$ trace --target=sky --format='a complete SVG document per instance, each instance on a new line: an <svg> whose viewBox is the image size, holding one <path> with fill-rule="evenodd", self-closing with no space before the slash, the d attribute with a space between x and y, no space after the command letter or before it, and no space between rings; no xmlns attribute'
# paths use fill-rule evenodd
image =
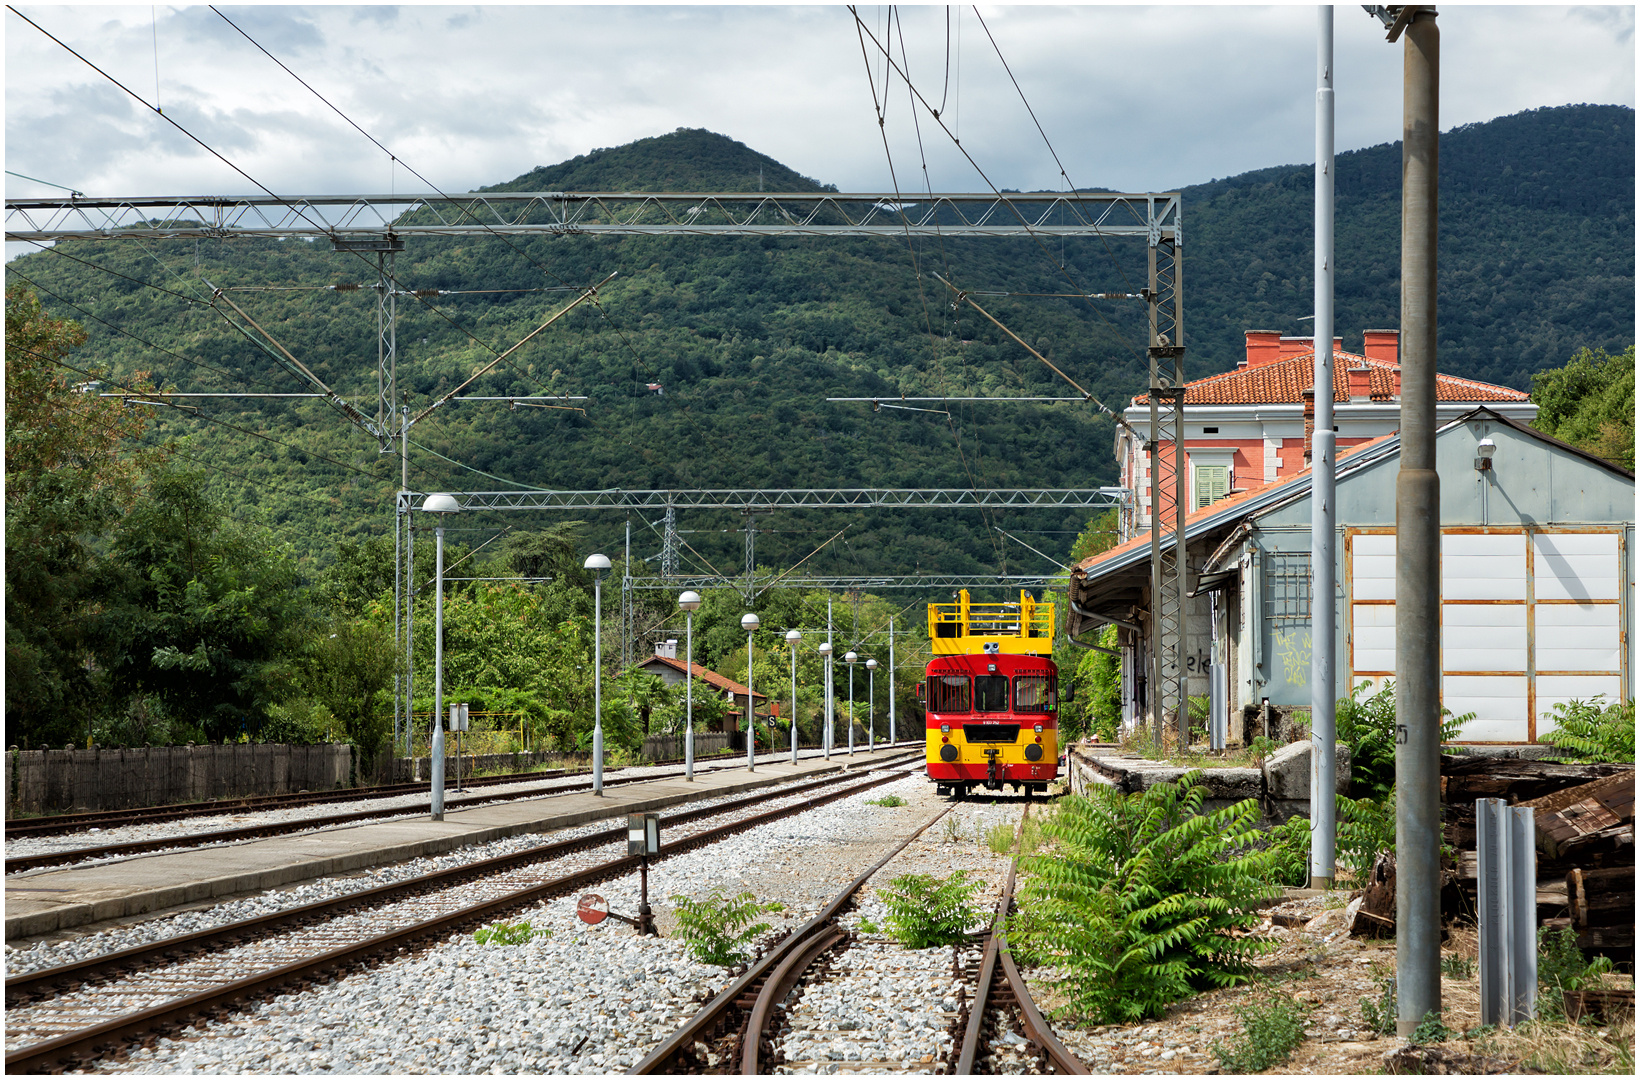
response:
<svg viewBox="0 0 1640 1080"><path fill-rule="evenodd" d="M928 186L943 191L1085 187L1162 191L1263 167L1313 161L1317 14L1314 6L1022 6L859 8L869 69L854 18L845 6L228 6L221 12L349 118L345 120L208 7L17 5L20 11L108 74L101 75L12 12L5 12L6 196L51 195L59 184L95 196L237 194L257 189L112 82L116 80L277 194L425 192L410 168L447 193L508 180L539 166L687 126L720 132L842 191L884 191ZM1634 7L1442 5L1441 129L1539 107L1583 102L1635 105ZM1336 149L1341 152L1399 138L1402 51L1358 5L1335 8ZM888 72L870 34L882 42L893 9L893 50L927 104L913 114L905 81ZM874 101L887 102L880 135ZM392 152L378 150L348 119Z"/></svg>

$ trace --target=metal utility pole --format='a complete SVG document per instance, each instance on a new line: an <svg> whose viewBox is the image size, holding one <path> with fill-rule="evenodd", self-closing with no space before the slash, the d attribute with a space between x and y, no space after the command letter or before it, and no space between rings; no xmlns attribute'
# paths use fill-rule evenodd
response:
<svg viewBox="0 0 1640 1080"><path fill-rule="evenodd" d="M888 623L889 639L889 742L892 747L896 740L895 667L894 625L894 620L891 616Z"/></svg>
<svg viewBox="0 0 1640 1080"><path fill-rule="evenodd" d="M1185 536L1188 492L1184 446L1185 381L1182 339L1182 259L1177 218L1171 231L1152 228L1148 245L1149 397L1150 421L1147 446L1150 484L1151 553L1151 674L1149 691L1154 737L1158 748L1162 746L1165 717L1170 714L1176 718L1181 749L1189 745L1189 726L1184 658L1185 598L1189 591ZM1162 536L1169 527L1175 539L1171 550L1163 551ZM1164 461L1164 450L1170 451L1171 461Z"/></svg>
<svg viewBox="0 0 1640 1080"><path fill-rule="evenodd" d="M1311 888L1331 888L1336 861L1335 576L1335 436L1333 428L1334 163L1333 9L1322 5L1318 9L1314 267L1314 359L1315 423L1312 441L1311 536L1312 597L1311 602L1312 654L1311 677Z"/></svg>
<svg viewBox="0 0 1640 1080"><path fill-rule="evenodd" d="M1388 40L1394 42L1404 33L1402 271L1401 300L1402 372L1400 468L1396 480L1396 558L1397 1034L1408 1036L1428 1013L1440 1013L1440 846L1442 837L1439 808L1440 692L1440 491L1435 459L1436 285L1438 214L1438 117L1440 36L1432 6L1369 9L1389 26Z"/></svg>

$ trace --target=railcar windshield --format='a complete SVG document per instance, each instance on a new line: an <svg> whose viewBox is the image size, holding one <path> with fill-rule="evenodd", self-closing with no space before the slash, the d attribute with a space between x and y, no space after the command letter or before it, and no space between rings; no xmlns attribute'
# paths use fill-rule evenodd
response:
<svg viewBox="0 0 1640 1080"><path fill-rule="evenodd" d="M941 713L966 713L972 711L970 681L968 675L943 675L929 681L929 711Z"/></svg>
<svg viewBox="0 0 1640 1080"><path fill-rule="evenodd" d="M1043 676L1018 676L1015 680L1015 710L1019 712L1036 713L1052 712L1054 691L1051 678Z"/></svg>
<svg viewBox="0 0 1640 1080"><path fill-rule="evenodd" d="M981 675L974 678L976 710L980 712L1009 712L1009 679L1002 675Z"/></svg>

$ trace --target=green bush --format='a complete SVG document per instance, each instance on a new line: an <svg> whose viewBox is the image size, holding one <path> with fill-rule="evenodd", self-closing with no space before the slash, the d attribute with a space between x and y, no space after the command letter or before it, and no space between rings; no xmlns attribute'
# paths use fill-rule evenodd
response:
<svg viewBox="0 0 1640 1080"><path fill-rule="evenodd" d="M906 800L902 797L890 794L876 800L866 800L866 804L884 807L898 807L906 805Z"/></svg>
<svg viewBox="0 0 1640 1080"><path fill-rule="evenodd" d="M1264 832L1273 854L1269 883L1276 885L1303 887L1310 883L1310 818L1297 815Z"/></svg>
<svg viewBox="0 0 1640 1080"><path fill-rule="evenodd" d="M1635 701L1607 705L1602 694L1589 701L1574 700L1554 706L1555 729L1540 737L1540 741L1556 748L1564 759L1584 763L1635 763Z"/></svg>
<svg viewBox="0 0 1640 1080"><path fill-rule="evenodd" d="M1257 851L1259 810L1255 799L1203 814L1201 774L1195 771L1176 784L1158 784L1141 793L1126 796L1111 788L1094 788L1087 797L1065 797L1042 829L1055 850L1022 860L1027 879L1020 914L1010 926L1010 942L1027 963L1058 969L1067 1013L1103 1024L1159 1016L1168 1004L1198 990L1237 984L1252 977L1251 959L1273 945L1244 935L1259 922L1256 904L1279 891L1268 883L1279 867L1280 855L1268 847Z"/></svg>
<svg viewBox="0 0 1640 1080"><path fill-rule="evenodd" d="M1377 693L1363 697L1371 684L1361 683L1336 704L1336 736L1338 741L1350 747L1351 754L1351 789L1356 796L1379 801L1388 795L1395 782L1395 692L1393 680L1386 680ZM1462 726L1474 717L1473 713L1455 716L1443 708L1441 740L1447 743L1457 738Z"/></svg>
<svg viewBox="0 0 1640 1080"><path fill-rule="evenodd" d="M750 891L730 898L714 890L706 897L697 901L681 894L672 896L677 924L677 936L686 942L692 955L701 962L721 966L728 966L745 961L749 955L744 948L757 936L769 931L770 923L756 921L761 914L775 909L775 905L758 902Z"/></svg>
<svg viewBox="0 0 1640 1080"><path fill-rule="evenodd" d="M514 945L523 944L536 937L550 936L551 930L535 930L527 920L512 924L500 922L476 931L474 935L475 942L480 945Z"/></svg>
<svg viewBox="0 0 1640 1080"><path fill-rule="evenodd" d="M1013 851L1015 846L1016 832L1014 827L1005 823L999 823L989 828L986 832L984 838L984 843L993 854L1006 855Z"/></svg>
<svg viewBox="0 0 1640 1080"><path fill-rule="evenodd" d="M1454 1033L1445 1024L1440 1013L1432 1009L1422 1018L1409 1037L1410 1043L1421 1045L1444 1042L1452 1038Z"/></svg>
<svg viewBox="0 0 1640 1080"><path fill-rule="evenodd" d="M1602 956L1586 959L1578 946L1575 932L1571 929L1553 930L1540 926L1538 969L1539 992L1537 1009L1539 1017L1545 1019L1565 1019L1563 992L1574 992L1598 984L1600 977L1614 970L1610 957Z"/></svg>
<svg viewBox="0 0 1640 1080"><path fill-rule="evenodd" d="M1381 977L1380 982L1380 995L1378 999L1364 998L1360 999L1362 1022L1366 1029L1379 1035L1395 1035L1397 1028L1398 1010L1395 979L1391 977Z"/></svg>
<svg viewBox="0 0 1640 1080"><path fill-rule="evenodd" d="M967 871L959 870L945 878L913 873L894 878L878 894L888 907L887 930L894 939L907 948L918 949L955 944L966 938L970 929L983 922L984 915L974 903L974 895L986 883L968 878Z"/></svg>
<svg viewBox="0 0 1640 1080"><path fill-rule="evenodd" d="M1289 995L1271 989L1236 1010L1243 1026L1243 1034L1228 1046L1215 1042L1211 1048L1225 1073L1258 1073L1287 1060L1304 1038L1305 1009Z"/></svg>
<svg viewBox="0 0 1640 1080"><path fill-rule="evenodd" d="M1467 957L1457 954L1448 954L1442 957L1441 966L1441 971L1449 977L1461 980L1466 980L1474 976L1476 966L1474 961Z"/></svg>
<svg viewBox="0 0 1640 1080"><path fill-rule="evenodd" d="M1365 799L1353 800L1343 796L1336 796L1337 812L1336 858L1351 874L1357 884L1365 883L1379 852L1394 850L1396 831L1395 793L1392 789L1380 800Z"/></svg>

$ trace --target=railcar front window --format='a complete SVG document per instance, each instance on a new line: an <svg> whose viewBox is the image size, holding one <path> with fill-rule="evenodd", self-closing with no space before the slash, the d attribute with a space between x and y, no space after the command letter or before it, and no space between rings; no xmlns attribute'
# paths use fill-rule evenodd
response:
<svg viewBox="0 0 1640 1080"><path fill-rule="evenodd" d="M940 713L966 713L972 711L970 679L965 675L945 675L931 680L929 684L930 699L928 711Z"/></svg>
<svg viewBox="0 0 1640 1080"><path fill-rule="evenodd" d="M1006 676L998 675L975 676L975 698L977 712L1009 712L1009 681Z"/></svg>
<svg viewBox="0 0 1640 1080"><path fill-rule="evenodd" d="M1051 712L1053 705L1053 688L1050 679L1044 676L1018 676L1015 680L1015 708L1017 712L1038 713Z"/></svg>

